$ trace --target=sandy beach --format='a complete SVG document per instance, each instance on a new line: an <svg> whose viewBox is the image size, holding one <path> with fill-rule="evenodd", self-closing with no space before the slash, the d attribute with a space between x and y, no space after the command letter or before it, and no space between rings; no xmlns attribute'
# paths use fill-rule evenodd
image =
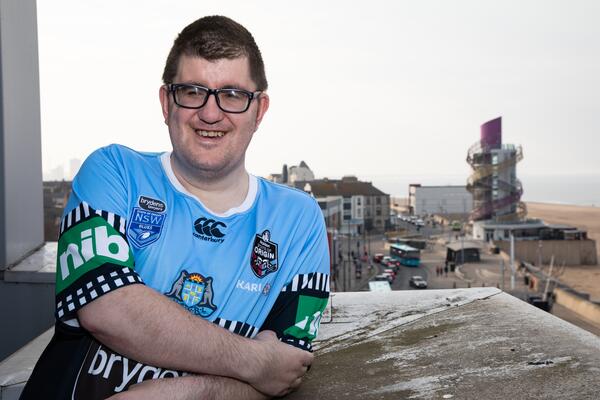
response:
<svg viewBox="0 0 600 400"><path fill-rule="evenodd" d="M588 232L588 238L596 240L596 250L598 254L598 258L600 261L600 207L591 207L542 203L526 202L527 206L528 218L538 218L544 220L546 223L570 225ZM566 268L564 273L559 278L559 279L576 290L590 294L593 300L600 301L600 266L574 266Z"/></svg>

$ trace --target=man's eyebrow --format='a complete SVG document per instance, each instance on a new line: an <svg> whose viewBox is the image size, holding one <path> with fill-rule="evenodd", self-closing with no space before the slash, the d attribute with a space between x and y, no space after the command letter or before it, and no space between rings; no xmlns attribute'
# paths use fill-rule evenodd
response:
<svg viewBox="0 0 600 400"><path fill-rule="evenodd" d="M236 84L230 83L232 84L225 84L219 87L213 89L234 89L249 90L237 84ZM195 81L184 81L180 82L183 84L187 84L199 86L207 88L211 88L210 87L203 83L202 83Z"/></svg>

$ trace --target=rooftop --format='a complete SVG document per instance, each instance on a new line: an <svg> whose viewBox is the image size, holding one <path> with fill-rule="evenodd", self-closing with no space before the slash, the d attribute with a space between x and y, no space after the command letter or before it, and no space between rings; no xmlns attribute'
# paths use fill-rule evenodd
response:
<svg viewBox="0 0 600 400"><path fill-rule="evenodd" d="M329 196L337 196L350 197L355 195L372 196L385 196L385 193L373 186L371 182L365 182L354 179L343 178L342 180L333 180L325 178L311 181L295 181L295 187L303 191L307 183L310 185L311 191L316 197Z"/></svg>

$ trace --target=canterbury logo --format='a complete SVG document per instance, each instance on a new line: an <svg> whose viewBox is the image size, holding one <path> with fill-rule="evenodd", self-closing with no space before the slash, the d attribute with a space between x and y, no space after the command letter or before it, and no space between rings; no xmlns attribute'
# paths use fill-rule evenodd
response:
<svg viewBox="0 0 600 400"><path fill-rule="evenodd" d="M220 230L227 227L225 223L213 219L209 219L205 217L202 217L197 219L194 223L194 229L195 231L194 236L201 239L220 243L224 241L223 237L226 235Z"/></svg>

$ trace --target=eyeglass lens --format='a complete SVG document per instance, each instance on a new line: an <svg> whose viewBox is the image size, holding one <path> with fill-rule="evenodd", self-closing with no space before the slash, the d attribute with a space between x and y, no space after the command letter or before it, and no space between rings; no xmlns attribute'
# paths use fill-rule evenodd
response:
<svg viewBox="0 0 600 400"><path fill-rule="evenodd" d="M184 85L180 86L177 86L174 91L176 101L180 106L192 108L199 108L205 105L208 100L209 92L206 88L188 85ZM223 111L236 112L245 111L247 108L251 99L249 94L244 91L236 89L221 89L216 94L218 100L217 103Z"/></svg>

